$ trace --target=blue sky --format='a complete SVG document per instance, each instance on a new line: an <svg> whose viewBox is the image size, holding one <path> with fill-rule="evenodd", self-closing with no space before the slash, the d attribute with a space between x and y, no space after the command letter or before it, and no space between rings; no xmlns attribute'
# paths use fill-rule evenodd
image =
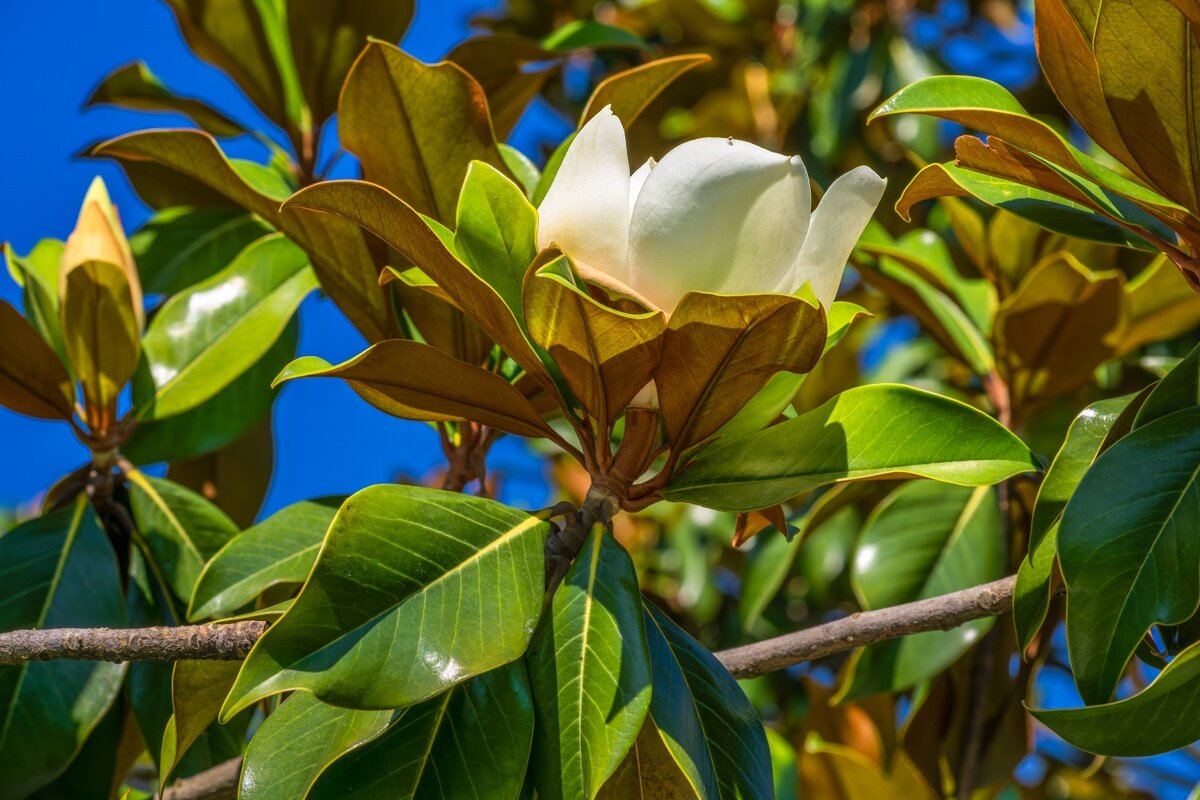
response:
<svg viewBox="0 0 1200 800"><path fill-rule="evenodd" d="M268 125L224 74L195 58L187 49L165 4L158 0L124 0L116 4L68 0L64 2L0 2L0 102L8 112L0 137L5 155L0 173L0 238L24 254L42 237L65 238L72 228L83 195L95 174L103 175L130 232L149 215L114 164L74 156L89 145L135 129L189 125L182 117L100 108L83 111L82 105L100 79L115 68L140 58L175 91L203 98L238 120L263 129ZM346 493L405 474L419 477L443 463L435 434L427 425L392 419L362 402L339 381L310 381L285 387L275 407L276 471L265 509L269 511L308 497ZM0 487L0 507L27 503L59 477L83 462L87 455L64 424L28 419L0 408L0 449L10 455ZM427 62L438 59L469 33L468 18L499 6L497 0L443 0L423 3L402 46ZM313 296L303 305L300 353L319 355L335 363L360 351L365 343L328 301ZM548 490L539 468L518 440L504 439L497 445L489 462L506 473L504 500L530 508L546 502ZM532 155L540 142L561 140L571 126L543 108L535 108L515 131L512 142ZM17 286L0 274L0 298L19 305ZM259 157L259 145L243 141L229 146L237 157ZM342 178L354 164L344 161Z"/></svg>

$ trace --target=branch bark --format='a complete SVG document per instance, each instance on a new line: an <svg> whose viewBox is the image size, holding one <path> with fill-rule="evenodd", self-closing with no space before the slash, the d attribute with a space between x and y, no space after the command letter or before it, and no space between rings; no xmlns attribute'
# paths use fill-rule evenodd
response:
<svg viewBox="0 0 1200 800"><path fill-rule="evenodd" d="M1015 575L1001 580L946 595L879 610L858 613L825 624L751 644L717 652L716 657L735 678L749 678L872 643L927 631L949 629L975 619L998 615L1010 609ZM121 661L242 660L267 625L259 620L233 623L134 629L63 629L29 630L0 633L0 665L54 659Z"/></svg>
<svg viewBox="0 0 1200 800"><path fill-rule="evenodd" d="M177 781L159 795L159 800L235 800L239 786L242 757L235 757L188 778Z"/></svg>
<svg viewBox="0 0 1200 800"><path fill-rule="evenodd" d="M14 631L0 634L0 665L59 659L109 661L115 662L130 661L237 660L244 658L266 627L266 622L253 621L173 627L152 627L135 629L71 628Z"/></svg>

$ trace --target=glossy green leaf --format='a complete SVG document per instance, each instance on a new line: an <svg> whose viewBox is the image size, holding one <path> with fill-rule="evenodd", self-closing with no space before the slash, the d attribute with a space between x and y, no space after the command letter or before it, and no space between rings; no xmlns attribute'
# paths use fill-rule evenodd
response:
<svg viewBox="0 0 1200 800"><path fill-rule="evenodd" d="M1088 471L1064 511L1058 537L1059 563L1068 588L1067 639L1076 683L1086 703L1105 703L1111 698L1133 650L1153 623L1176 624L1192 616L1200 603L1200 540L1193 534L1200 524L1200 407L1193 407L1143 425L1105 451Z"/></svg>
<svg viewBox="0 0 1200 800"><path fill-rule="evenodd" d="M537 518L486 499L409 486L379 485L360 491L344 503L333 522L312 573L291 609L257 641L222 712L223 720L265 696L302 688L329 702L357 708L393 708L423 701L469 678L521 657L540 614L544 583L544 542L549 526Z"/></svg>
<svg viewBox="0 0 1200 800"><path fill-rule="evenodd" d="M161 419L193 409L218 393L255 364L267 352L283 332L300 303L318 284L303 251L279 233L263 238L246 248L227 268L168 301L154 318L143 341L144 369L140 369L134 387L134 401L139 419Z"/></svg>
<svg viewBox="0 0 1200 800"><path fill-rule="evenodd" d="M510 173L516 178L517 182L524 191L527 198L532 196L540 180L541 173L537 166L517 148L501 142L498 146L502 157Z"/></svg>
<svg viewBox="0 0 1200 800"><path fill-rule="evenodd" d="M308 575L331 523L344 498L332 497L296 503L277 512L262 522L234 537L209 560L198 579L187 616L190 621L228 615L255 599L267 589L278 584L302 583Z"/></svg>
<svg viewBox="0 0 1200 800"><path fill-rule="evenodd" d="M418 212L446 223L454 219L460 191L471 161L484 161L503 173L507 169L497 146L482 89L468 73L450 62L426 65L390 44L374 40L362 51L346 80L339 107L339 135L344 145L362 161L364 179L381 185L401 197Z"/></svg>
<svg viewBox="0 0 1200 800"><path fill-rule="evenodd" d="M226 515L201 496L173 482L132 471L128 475L131 506L138 533L153 560L155 569L161 572L176 597L185 602L190 596L206 561L238 533L237 527Z"/></svg>
<svg viewBox="0 0 1200 800"><path fill-rule="evenodd" d="M820 485L850 480L893 478L906 476L923 477L960 485L990 485L1021 473L1038 471L1038 461L1019 439L990 417L960 402L908 386L881 384L848 389L814 410L760 432L734 439L718 441L706 448L673 479L665 493L668 499L695 503L726 511L747 511L769 507Z"/></svg>
<svg viewBox="0 0 1200 800"><path fill-rule="evenodd" d="M58 356L14 307L0 300L0 336L6 344L0 350L0 404L16 412L46 419L71 419L74 414L74 390L71 378Z"/></svg>
<svg viewBox="0 0 1200 800"><path fill-rule="evenodd" d="M159 211L129 238L129 243L136 262L144 291L148 294L174 294L210 277L226 267L248 245L270 232L271 228L260 219L237 209L219 209L176 207Z"/></svg>
<svg viewBox="0 0 1200 800"><path fill-rule="evenodd" d="M409 340L386 340L375 345L349 361L334 366L316 357L303 357L289 364L276 379L276 384L300 378L342 378L367 402L388 413L403 418L430 421L472 420L505 431L531 437L545 436L549 427L519 389L492 371L460 361L428 345Z"/></svg>
<svg viewBox="0 0 1200 800"><path fill-rule="evenodd" d="M121 703L115 701L94 729L68 768L50 783L29 796L29 800L111 800L112 788L118 781L117 772L123 731L133 724Z"/></svg>
<svg viewBox="0 0 1200 800"><path fill-rule="evenodd" d="M317 128L337 111L338 98L349 70L370 36L394 43L400 41L412 20L415 9L415 0L360 0L331 3L326 0L286 0L285 6L292 54L295 60L299 82Z"/></svg>
<svg viewBox="0 0 1200 800"><path fill-rule="evenodd" d="M516 800L524 782L533 737L534 715L524 663L516 662L474 678L420 704L399 711L386 729L369 741L338 759L324 772L308 795L309 800L390 800L480 798Z"/></svg>
<svg viewBox="0 0 1200 800"><path fill-rule="evenodd" d="M531 766L540 799L593 798L626 756L643 726L651 701L651 669L637 577L630 557L614 539L600 528L592 533L555 594L545 621L535 637L527 655L537 721Z"/></svg>
<svg viewBox="0 0 1200 800"><path fill-rule="evenodd" d="M503 300L517 320L523 324L522 286L528 269L537 254L536 236L538 220L536 211L519 187L503 174L484 162L472 161L468 169L458 200L455 221L454 245L458 254Z"/></svg>
<svg viewBox="0 0 1200 800"><path fill-rule="evenodd" d="M126 624L118 578L116 557L86 497L81 495L71 506L24 523L0 536L0 580L6 588L0 607L0 631L40 628L81 627L122 627ZM21 800L47 784L66 769L119 694L126 665L84 661L57 660L0 666L0 798Z"/></svg>
<svg viewBox="0 0 1200 800"><path fill-rule="evenodd" d="M108 105L143 111L177 113L186 116L202 129L217 137L232 137L247 133L243 127L201 100L176 94L168 89L157 76L153 74L144 62L137 61L118 68L106 76L85 103L85 107Z"/></svg>
<svg viewBox="0 0 1200 800"><path fill-rule="evenodd" d="M172 675L171 688L173 713L164 730L161 751L158 762L160 769L160 788L166 787L175 768L194 745L207 746L208 742L201 740L209 730L233 741L225 743L228 748L238 753L245 726L236 720L228 726L213 727L226 694L232 686L240 667L237 661L208 661L188 660L175 663Z"/></svg>
<svg viewBox="0 0 1200 800"><path fill-rule="evenodd" d="M1158 383L1146 398L1138 412L1133 424L1135 429L1177 412L1200 406L1200 346L1197 346Z"/></svg>
<svg viewBox="0 0 1200 800"><path fill-rule="evenodd" d="M728 798L770 798L774 796L769 747L758 714L737 683L711 653L648 602L644 607L653 679L650 713L667 748L701 800Z"/></svg>
<svg viewBox="0 0 1200 800"><path fill-rule="evenodd" d="M987 487L969 488L922 481L905 483L874 509L862 530L850 578L864 608L874 610L943 595L996 580L1004 575L1004 544L999 508L994 491ZM992 627L995 620L984 617L948 631L931 631L869 646L854 653L848 679L838 694L840 701L882 692L900 692L936 675L955 661Z"/></svg>
<svg viewBox="0 0 1200 800"><path fill-rule="evenodd" d="M1135 695L1115 702L1081 708L1048 710L1029 709L1030 714L1068 742L1086 751L1100 755L1120 757L1142 757L1160 754L1190 745L1200 737L1200 644L1194 644L1171 661L1151 684Z"/></svg>
<svg viewBox="0 0 1200 800"><path fill-rule="evenodd" d="M238 797L242 800L293 800L306 797L322 774L342 755L381 732L393 717L392 710L358 711L326 705L305 692L297 692L285 700L259 727L249 745L243 762Z"/></svg>
<svg viewBox="0 0 1200 800"><path fill-rule="evenodd" d="M1030 527L1028 552L1019 569L1014 594L1014 621L1022 651L1028 648L1045 618L1050 601L1052 571L1056 560L1058 527L1063 511L1082 478L1101 451L1122 414L1134 399L1134 394L1097 402L1082 411L1071 423L1064 442L1042 481L1034 507Z"/></svg>
<svg viewBox="0 0 1200 800"><path fill-rule="evenodd" d="M121 446L121 454L136 464L191 459L221 450L237 441L268 417L277 392L271 385L274 378L294 357L299 334L299 318L293 318L280 337L258 361L222 390L191 410L164 419L143 421L138 424L129 440Z"/></svg>
<svg viewBox="0 0 1200 800"><path fill-rule="evenodd" d="M89 424L104 426L107 418L115 417L118 395L133 376L139 362L140 331L132 303L130 288L121 267L107 262L88 261L70 270L65 277L65 289L60 310L60 323L69 360L82 386Z"/></svg>

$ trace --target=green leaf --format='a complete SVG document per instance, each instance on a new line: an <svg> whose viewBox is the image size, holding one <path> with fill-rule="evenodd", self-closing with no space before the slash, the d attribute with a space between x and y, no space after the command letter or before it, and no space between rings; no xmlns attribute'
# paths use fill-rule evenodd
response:
<svg viewBox="0 0 1200 800"><path fill-rule="evenodd" d="M312 114L314 128L319 129L322 123L336 112L340 92L349 70L370 36L394 43L401 41L412 20L415 8L415 0L360 0L332 3L322 0L286 0L286 14L292 54L295 60L299 83Z"/></svg>
<svg viewBox="0 0 1200 800"><path fill-rule="evenodd" d="M910 482L901 486L873 511L862 530L850 578L864 608L873 610L934 597L994 581L1005 574L1004 545L999 508L994 491L984 486L973 489L928 482ZM852 658L849 676L838 695L839 702L877 693L903 691L938 674L955 661L991 628L995 620L987 617L950 630L923 633L869 646L857 651Z"/></svg>
<svg viewBox="0 0 1200 800"><path fill-rule="evenodd" d="M0 245L10 274L16 283L22 287L22 303L25 316L41 337L54 351L65 365L69 362L61 328L59 309L61 304L59 293L59 275L65 243L54 239L43 239L25 256L18 256L8 244Z"/></svg>
<svg viewBox="0 0 1200 800"><path fill-rule="evenodd" d="M711 653L651 604L645 603L644 608L653 679L650 713L667 748L701 800L718 800L722 798L769 798L774 797L770 750L758 714L737 683Z"/></svg>
<svg viewBox="0 0 1200 800"><path fill-rule="evenodd" d="M101 144L93 149L93 155L118 159L141 197L152 207L201 203L218 206L232 204L253 212L287 235L308 253L323 289L369 342L398 336L399 326L388 289L378 286L379 268L367 239L355 225L332 216L299 215L280 210L280 198L272 193L276 190L252 179L244 165L229 161L212 138L203 132L180 130L132 133ZM261 172L269 172L266 168L252 164Z"/></svg>
<svg viewBox="0 0 1200 800"><path fill-rule="evenodd" d="M176 662L172 673L171 688L173 713L164 730L159 761L159 789L166 788L175 769L194 745L207 746L211 743L202 740L206 734L224 736L225 751L239 752L246 720L242 718L235 720L228 726L214 726L224 698L232 686L241 665L235 661L208 661L189 660Z"/></svg>
<svg viewBox="0 0 1200 800"><path fill-rule="evenodd" d="M261 219L237 209L221 209L173 207L158 212L130 237L129 243L136 262L144 291L148 294L174 294L210 277L226 267L246 246L272 231Z"/></svg>
<svg viewBox="0 0 1200 800"><path fill-rule="evenodd" d="M540 180L541 172L534 163L519 150L505 143L500 143L498 146L502 157L507 168L525 192L526 197L532 197Z"/></svg>
<svg viewBox="0 0 1200 800"><path fill-rule="evenodd" d="M402 418L432 421L472 420L508 432L531 437L545 436L550 429L521 391L495 372L460 361L428 345L409 340L384 340L347 362L334 366L317 357L303 357L289 364L276 379L276 384L299 378L342 378L365 400L385 412Z"/></svg>
<svg viewBox="0 0 1200 800"><path fill-rule="evenodd" d="M1028 553L1021 563L1014 592L1014 620L1022 653L1027 649L1044 621L1050 601L1052 569L1056 560L1058 527L1063 511L1082 478L1098 456L1122 414L1134 399L1135 394L1096 402L1076 416L1067 432L1066 439L1048 470L1038 492L1030 525Z"/></svg>
<svg viewBox="0 0 1200 800"><path fill-rule="evenodd" d="M297 692L286 699L259 727L249 745L243 762L238 796L240 800L293 800L306 797L320 777L338 757L378 734L394 716L392 710L358 711L326 705L305 692Z"/></svg>
<svg viewBox="0 0 1200 800"><path fill-rule="evenodd" d="M616 540L598 528L589 537L554 596L547 619L531 643L527 657L538 723L531 766L540 799L577 798L592 799L621 763L641 730L651 702L650 663L637 578L631 559Z"/></svg>
<svg viewBox="0 0 1200 800"><path fill-rule="evenodd" d="M123 729L134 724L122 703L114 702L101 720L95 727L75 758L67 769L50 783L29 796L29 800L111 800L113 786L119 781L116 775L119 747L123 737Z"/></svg>
<svg viewBox="0 0 1200 800"><path fill-rule="evenodd" d="M270 349L253 365L222 390L191 410L164 419L143 421L138 424L129 440L121 446L121 453L133 463L142 464L190 459L216 452L233 444L268 417L277 392L271 385L274 378L294 357L299 334L299 319L294 317Z"/></svg>
<svg viewBox="0 0 1200 800"><path fill-rule="evenodd" d="M108 105L143 111L177 113L186 116L202 129L217 137L233 137L247 133L243 127L201 100L176 94L168 89L157 76L153 74L144 62L138 61L121 67L108 74L94 91L85 104L85 108L101 105Z"/></svg>
<svg viewBox="0 0 1200 800"><path fill-rule="evenodd" d="M1059 562L1068 590L1067 639L1076 683L1085 702L1093 704L1110 700L1131 654L1152 624L1179 624L1194 614L1200 601L1200 540L1193 534L1200 525L1200 406L1164 416L1138 428L1108 449L1090 468L1064 510L1058 537Z"/></svg>
<svg viewBox="0 0 1200 800"><path fill-rule="evenodd" d="M168 480L152 477L137 471L127 473L132 513L140 539L144 542L155 569L161 572L175 596L184 602L192 596L193 589L206 561L238 533L237 527L225 514L201 496Z"/></svg>
<svg viewBox="0 0 1200 800"><path fill-rule="evenodd" d="M518 186L503 174L484 162L473 161L468 168L457 205L454 241L457 252L468 266L488 284L501 297L523 329L525 317L522 302L522 287L526 273L537 254L536 236L538 221L537 213Z"/></svg>
<svg viewBox="0 0 1200 800"><path fill-rule="evenodd" d="M584 19L575 19L556 29L541 41L541 46L547 50L564 53L579 49L622 48L649 50L647 43L635 33L624 28Z"/></svg>
<svg viewBox="0 0 1200 800"><path fill-rule="evenodd" d="M289 122L285 83L273 51L267 22L260 13L260 4L254 0L165 0L175 14L181 31L190 49L199 57L227 74L255 104L275 123L286 127Z"/></svg>
<svg viewBox="0 0 1200 800"><path fill-rule="evenodd" d="M819 486L840 481L915 476L968 486L994 484L1020 473L1039 471L1038 461L1018 438L985 414L952 399L907 386L880 384L849 389L812 411L759 432L709 445L673 479L664 494L668 499L694 503L725 511L749 511L768 507Z"/></svg>
<svg viewBox="0 0 1200 800"><path fill-rule="evenodd" d="M16 412L40 418L70 420L74 415L74 387L69 374L57 355L15 308L6 302L0 300L0 338L6 343L0 350L0 404Z"/></svg>
<svg viewBox="0 0 1200 800"><path fill-rule="evenodd" d="M86 497L81 495L71 506L24 523L0 536L0 578L6 594L0 604L0 631L70 627L124 627L126 623L115 555ZM55 660L0 666L0 798L20 800L50 782L67 768L118 695L126 665L87 661Z"/></svg>
<svg viewBox="0 0 1200 800"><path fill-rule="evenodd" d="M312 573L292 607L255 645L222 712L224 720L265 696L303 688L325 701L358 708L393 708L423 701L467 679L521 657L540 614L544 583L544 542L549 526L536 517L485 499L409 486L382 485L367 488L349 498L336 515Z"/></svg>
<svg viewBox="0 0 1200 800"><path fill-rule="evenodd" d="M132 303L130 288L121 267L108 262L88 261L70 270L65 276L65 289L60 310L60 322L70 363L82 386L89 423L95 427L107 427L116 414L118 396L138 367L140 331Z"/></svg>
<svg viewBox="0 0 1200 800"><path fill-rule="evenodd" d="M232 263L217 274L169 300L156 315L143 340L144 367L140 369L133 389L138 419L161 419L193 409L219 392L256 363L267 352L283 332L300 303L318 284L303 251L279 233L262 238L242 251Z"/></svg>
<svg viewBox="0 0 1200 800"><path fill-rule="evenodd" d="M189 621L226 616L252 601L269 588L279 584L302 583L308 575L327 532L344 498L331 497L297 503L280 510L257 525L232 538L206 564L196 584L187 615Z"/></svg>
<svg viewBox="0 0 1200 800"><path fill-rule="evenodd" d="M339 106L339 135L346 148L357 156L363 166L363 177L404 198L417 212L446 223L454 219L460 191L471 161L483 161L504 173L507 169L496 143L482 87L466 72L454 63L424 64L390 44L374 40L366 46L347 77Z"/></svg>
<svg viewBox="0 0 1200 800"><path fill-rule="evenodd" d="M345 754L324 772L308 795L308 800L389 800L479 798L516 800L524 782L534 730L534 715L524 663L518 661L474 678L420 704L399 711L387 728L369 741Z"/></svg>
<svg viewBox="0 0 1200 800"><path fill-rule="evenodd" d="M696 53L679 55L659 59L610 75L598 84L588 101L580 120L580 127L606 106L611 106L613 112L627 129L664 89L684 73L712 60L710 56ZM534 195L534 203L538 205L545 194L569 143L573 140L573 133L559 147L551 157L543 174L543 179Z"/></svg>
<svg viewBox="0 0 1200 800"><path fill-rule="evenodd" d="M1159 382L1146 398L1133 423L1133 428L1139 428L1176 412L1193 408L1200 404L1200 346L1197 346Z"/></svg>
<svg viewBox="0 0 1200 800"><path fill-rule="evenodd" d="M1200 737L1200 643L1193 645L1172 660L1150 685L1136 695L1114 702L1081 708L1050 710L1029 709L1030 714L1068 742L1088 752L1115 757L1143 757L1161 754L1190 745Z"/></svg>

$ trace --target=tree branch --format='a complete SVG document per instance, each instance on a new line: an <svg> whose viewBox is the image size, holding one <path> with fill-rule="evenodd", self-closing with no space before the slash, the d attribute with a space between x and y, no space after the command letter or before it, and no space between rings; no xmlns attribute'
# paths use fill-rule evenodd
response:
<svg viewBox="0 0 1200 800"><path fill-rule="evenodd" d="M874 611L862 612L828 623L748 645L717 652L716 656L735 678L749 678L873 643L927 631L949 629L975 619L998 615L1010 609L1015 577L1011 577L946 595ZM134 629L61 629L31 630L0 633L0 665L54 659L121 661L242 660L267 626L259 620L232 623Z"/></svg>
<svg viewBox="0 0 1200 800"><path fill-rule="evenodd" d="M252 620L231 623L170 627L153 627L133 629L71 628L14 631L0 634L0 665L59 659L113 661L238 660L244 658L266 627L266 622Z"/></svg>
<svg viewBox="0 0 1200 800"><path fill-rule="evenodd" d="M948 630L975 619L999 615L1010 609L1015 581L1015 575L990 583L945 595L879 610L859 613L828 623L752 644L717 652L716 656L735 678L750 678L806 661L814 660L868 644L932 630Z"/></svg>
<svg viewBox="0 0 1200 800"><path fill-rule="evenodd" d="M234 800L240 783L241 757L235 757L188 778L177 781L159 795L159 800Z"/></svg>

